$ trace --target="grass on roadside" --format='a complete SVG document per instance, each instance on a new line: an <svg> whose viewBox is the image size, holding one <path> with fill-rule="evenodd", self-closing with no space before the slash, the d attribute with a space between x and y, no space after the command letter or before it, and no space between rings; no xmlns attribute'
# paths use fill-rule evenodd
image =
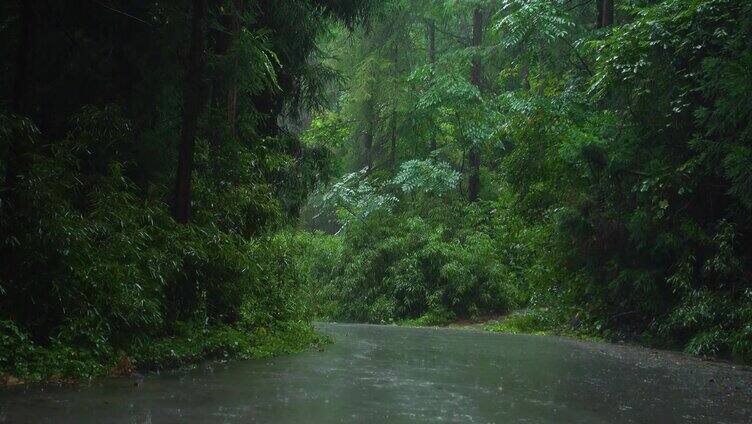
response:
<svg viewBox="0 0 752 424"><path fill-rule="evenodd" d="M396 325L411 327L424 327L435 326L439 327L472 328L487 331L514 334L549 335L565 336L585 340L599 341L604 340L595 330L590 328L578 319L578 315L569 311L547 308L532 308L518 310L497 318L489 318L465 321L458 321L456 317L446 312L430 312L418 318L399 321Z"/></svg>
<svg viewBox="0 0 752 424"><path fill-rule="evenodd" d="M193 323L184 323L178 326L170 337L146 337L134 340L125 348L115 350L107 346L96 349L72 348L61 343L43 347L35 345L27 339L18 337L14 340L1 334L0 342L14 342L0 353L0 386L37 382L66 382L111 375L126 375L136 371L151 371L191 366L205 360L220 360L262 358L295 353L329 342L327 338L316 333L310 323L304 321L280 323L272 329L258 327L249 331L226 325L206 326Z"/></svg>

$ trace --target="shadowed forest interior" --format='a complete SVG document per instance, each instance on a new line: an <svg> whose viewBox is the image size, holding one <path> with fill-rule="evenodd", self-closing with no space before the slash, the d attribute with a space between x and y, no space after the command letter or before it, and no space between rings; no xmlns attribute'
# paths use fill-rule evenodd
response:
<svg viewBox="0 0 752 424"><path fill-rule="evenodd" d="M636 343L752 363L752 2L729 0L112 0L5 1L0 7L1 63L0 74L0 377L27 381L62 380L176 367L208 359L261 357L296 352L327 341L313 330L313 320L423 325L475 322L492 331L556 334Z"/></svg>

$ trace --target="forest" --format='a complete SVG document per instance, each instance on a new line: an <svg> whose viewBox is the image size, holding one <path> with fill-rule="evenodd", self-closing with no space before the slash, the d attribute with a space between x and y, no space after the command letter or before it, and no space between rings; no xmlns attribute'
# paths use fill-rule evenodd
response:
<svg viewBox="0 0 752 424"><path fill-rule="evenodd" d="M178 367L209 359L256 358L296 352L329 342L313 329L314 320L432 327L473 321L492 331L554 334L634 343L752 364L752 2L731 0L105 0L45 1L21 0L0 5L3 62L0 75L0 381L59 381Z"/></svg>
<svg viewBox="0 0 752 424"><path fill-rule="evenodd" d="M313 227L336 232L337 236L316 235L312 246L319 315L341 320L437 325L519 312L489 328L505 331L544 331L631 341L703 355L752 360L752 141L752 3L720 0L596 1L507 0L503 1L392 1L371 12L370 26L350 33L342 26L321 43L328 64L343 77L326 110L317 113L302 138L309 143L328 145L341 158L334 182L311 197L315 212L306 217Z"/></svg>

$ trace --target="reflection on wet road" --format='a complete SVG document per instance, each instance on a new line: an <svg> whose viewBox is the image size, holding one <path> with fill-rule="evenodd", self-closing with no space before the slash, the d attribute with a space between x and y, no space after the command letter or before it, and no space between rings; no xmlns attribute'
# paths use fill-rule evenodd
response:
<svg viewBox="0 0 752 424"><path fill-rule="evenodd" d="M591 423L752 422L752 372L690 360L689 365L675 361L676 356L638 349L581 343L559 338L485 333L462 330L408 328L358 325L319 324L319 330L332 336L335 342L322 351L265 360L207 364L196 369L148 376L136 385L132 379L105 379L83 386L18 388L0 392L0 423L92 423L107 422L140 423L236 422L285 423L420 423L448 422L463 423Z"/></svg>

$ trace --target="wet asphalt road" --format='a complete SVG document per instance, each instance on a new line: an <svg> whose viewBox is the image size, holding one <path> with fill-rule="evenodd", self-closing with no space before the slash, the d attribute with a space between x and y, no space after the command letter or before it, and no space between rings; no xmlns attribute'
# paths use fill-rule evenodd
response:
<svg viewBox="0 0 752 424"><path fill-rule="evenodd" d="M132 379L104 379L85 385L57 387L23 387L0 391L0 423L253 423L629 423L752 423L752 370L701 361L678 355L637 348L580 342L552 337L495 334L463 330L334 324L318 324L319 331L332 335L334 343L322 350L274 359L205 364L193 370L150 375L137 383Z"/></svg>

